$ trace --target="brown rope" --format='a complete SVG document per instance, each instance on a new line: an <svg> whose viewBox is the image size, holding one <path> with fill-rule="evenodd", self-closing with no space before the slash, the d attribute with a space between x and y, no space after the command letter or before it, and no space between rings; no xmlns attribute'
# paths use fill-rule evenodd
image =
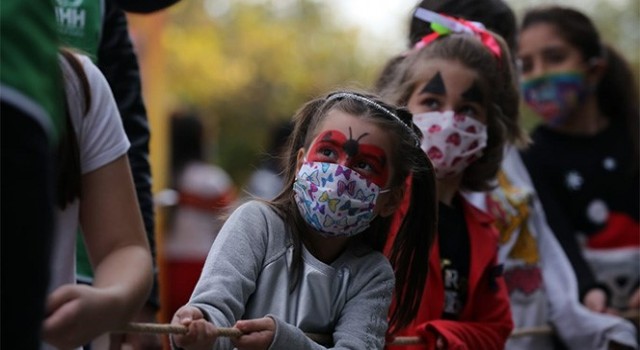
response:
<svg viewBox="0 0 640 350"><path fill-rule="evenodd" d="M130 323L124 328L113 333L144 333L167 334L186 334L188 330L187 326L168 324L142 323ZM239 337L243 334L239 329L230 327L218 327L216 328L218 336L225 337Z"/></svg>
<svg viewBox="0 0 640 350"><path fill-rule="evenodd" d="M113 333L145 333L168 334L187 334L187 327L181 325L146 323L130 323L124 328ZM554 332L553 328L545 324L544 326L515 329L509 337L514 338L527 336L548 335ZM387 345L414 345L423 344L422 338L415 336L398 336L387 342ZM216 327L218 336L223 337L239 337L243 334L239 329L232 327ZM333 340L332 335L312 333L305 333L310 339L320 344L332 344ZM640 310L630 310L619 315L623 318L637 323L640 319Z"/></svg>
<svg viewBox="0 0 640 350"><path fill-rule="evenodd" d="M179 325L146 323L130 323L123 329L114 333L145 333L168 334L187 334L187 327ZM515 330L510 337L517 337L548 334L553 332L551 327L545 326L540 327L534 327ZM399 336L394 338L386 345L415 345L424 343L421 338L417 336ZM216 327L218 337L240 337L243 333L236 328L230 327ZM334 341L330 335L311 333L304 333L311 339L320 344L330 344Z"/></svg>
<svg viewBox="0 0 640 350"><path fill-rule="evenodd" d="M114 332L115 333L144 333L167 334L186 334L188 330L187 326L168 324L144 323L129 323L125 328ZM239 337L243 334L239 329L232 327L216 327L217 336L222 337L230 337L235 338ZM320 344L331 344L333 340L331 335L312 333L305 333L306 336Z"/></svg>

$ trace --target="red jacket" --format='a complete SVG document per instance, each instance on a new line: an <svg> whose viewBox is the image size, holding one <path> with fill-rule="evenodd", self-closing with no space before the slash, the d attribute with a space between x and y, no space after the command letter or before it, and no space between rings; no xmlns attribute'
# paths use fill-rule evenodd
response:
<svg viewBox="0 0 640 350"><path fill-rule="evenodd" d="M398 350L435 349L437 335L444 337L447 350L469 349L478 350L503 349L513 327L507 288L497 263L498 233L492 224L494 219L463 200L464 213L470 240L470 254L469 287L467 300L458 321L444 320L440 319L444 306L444 292L437 237L434 242L430 258L427 283L416 319L407 327L393 336L420 336L426 344L418 346L387 346L388 350ZM398 220L394 220L394 225L384 253L388 254L397 230ZM396 214L402 216L406 211L401 209Z"/></svg>

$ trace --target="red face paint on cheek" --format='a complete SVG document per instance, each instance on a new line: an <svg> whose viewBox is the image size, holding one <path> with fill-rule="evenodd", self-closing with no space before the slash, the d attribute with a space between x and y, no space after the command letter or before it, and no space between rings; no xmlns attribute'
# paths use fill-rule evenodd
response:
<svg viewBox="0 0 640 350"><path fill-rule="evenodd" d="M366 178L380 187L385 187L390 175L390 171L387 159L384 151L377 146L368 144L361 144L359 148L359 154L350 161L356 169L359 172ZM362 167L358 165L362 163Z"/></svg>

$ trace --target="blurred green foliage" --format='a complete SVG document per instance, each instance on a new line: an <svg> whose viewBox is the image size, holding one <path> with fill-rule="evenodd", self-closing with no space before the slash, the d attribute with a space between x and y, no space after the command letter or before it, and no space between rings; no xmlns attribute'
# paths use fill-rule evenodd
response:
<svg viewBox="0 0 640 350"><path fill-rule="evenodd" d="M280 120L291 118L297 109L307 101L334 88L345 87L365 88L372 81L375 67L370 63L366 65L357 57L357 30L326 24L328 14L320 2L303 0L292 2L285 8L277 7L271 2L231 1L225 14L218 17L209 16L202 1L182 1L172 11L163 40L167 56L167 79L176 108L186 105L197 110L203 119L207 130L207 143L210 161L217 163L230 173L237 184L242 184L255 167L268 146L271 126Z"/></svg>
<svg viewBox="0 0 640 350"><path fill-rule="evenodd" d="M242 185L268 147L270 127L278 121L292 117L296 110L311 98L335 88L344 87L368 88L386 59L397 53L372 50L363 55L358 29L333 23L334 17L330 11L336 8L317 0L193 0L180 2L172 7L163 37L167 66L167 77L173 106L195 108L203 118L207 131L208 160L221 166L228 171L238 185ZM559 3L579 8L594 19L605 41L610 43L627 57L638 76L640 29L640 1L636 0L508 0L519 19L526 8L544 3ZM527 108L522 108L524 128L531 129L538 121ZM405 37L397 37L399 41L405 42Z"/></svg>

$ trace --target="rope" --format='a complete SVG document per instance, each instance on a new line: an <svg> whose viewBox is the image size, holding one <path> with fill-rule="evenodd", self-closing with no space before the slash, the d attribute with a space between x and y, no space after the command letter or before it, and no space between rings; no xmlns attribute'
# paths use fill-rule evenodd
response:
<svg viewBox="0 0 640 350"><path fill-rule="evenodd" d="M168 324L144 323L129 323L125 328L112 332L115 333L143 333L166 334L186 334L188 330L187 326ZM236 338L242 336L243 333L238 329L233 327L216 327L217 335L219 337L227 337ZM331 335L314 333L305 333L305 335L314 341L320 344L330 344L334 341Z"/></svg>
<svg viewBox="0 0 640 350"><path fill-rule="evenodd" d="M124 328L113 333L144 333L167 334L186 334L188 329L184 326L180 325L148 323L130 323ZM527 336L535 336L552 334L554 331L551 326L545 325L544 326L520 328L513 331L510 337L515 338ZM398 336L387 342L387 345L391 345L395 346L402 345L416 345L423 344L423 339L417 336ZM243 334L239 329L231 327L216 327L218 337L239 337ZM305 333L310 339L320 344L332 344L333 340L332 335L313 333ZM640 310L630 310L619 316L637 323L640 321Z"/></svg>

